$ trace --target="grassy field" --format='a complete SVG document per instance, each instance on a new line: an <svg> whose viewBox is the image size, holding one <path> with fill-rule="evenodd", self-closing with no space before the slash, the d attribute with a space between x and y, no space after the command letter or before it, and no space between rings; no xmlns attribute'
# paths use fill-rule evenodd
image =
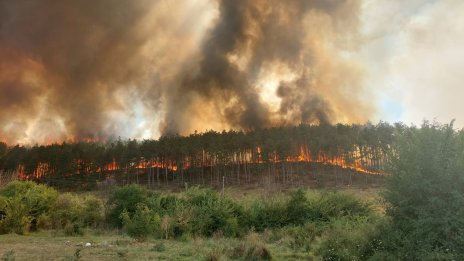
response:
<svg viewBox="0 0 464 261"><path fill-rule="evenodd" d="M313 252L318 243L318 239L313 240L310 245L292 235L287 228L273 230L267 230L261 233L250 232L244 238L228 238L218 235L207 238L186 236L179 239L171 240L148 239L144 241L137 241L126 235L123 231L109 230L86 230L84 236L67 236L61 231L50 231L32 232L26 235L20 235L12 234L0 235L0 257L4 260L267 260L269 256L274 260L318 260ZM226 196L234 200L242 202L264 199L281 194L286 194L286 190L272 193L268 191L254 188L229 188L224 191ZM372 203L379 212L383 211L378 188L339 188L338 190L355 196ZM308 190L307 193L313 193L315 190Z"/></svg>
<svg viewBox="0 0 464 261"><path fill-rule="evenodd" d="M263 250L269 252L273 260L311 260L313 255L309 252L294 250L290 238L281 238L272 243L272 234L251 234L243 239L214 238L189 238L182 240L148 240L140 242L123 235L91 235L72 237L61 236L48 232L38 232L26 236L14 235L0 235L0 254L3 260L233 260L242 255L244 251L249 251L249 257L267 255ZM88 242L92 246L85 246ZM243 257L238 259L248 259Z"/></svg>

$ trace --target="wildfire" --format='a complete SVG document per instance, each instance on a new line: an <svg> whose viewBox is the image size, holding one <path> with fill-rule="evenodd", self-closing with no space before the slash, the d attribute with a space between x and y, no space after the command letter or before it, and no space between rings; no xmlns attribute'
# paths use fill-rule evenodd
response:
<svg viewBox="0 0 464 261"><path fill-rule="evenodd" d="M147 170L156 168L168 171L176 171L179 169L185 170L191 168L191 163L187 157L181 164L174 160L146 160L142 158L142 160L134 161L124 166L120 166L114 158L111 163L95 168L90 167L94 164L87 164L83 161L78 159L74 160L73 164L75 168L73 172L66 175L85 173L92 173L92 169L97 173L134 169L139 170ZM383 172L370 170L365 167L366 163L359 155L349 157L341 156L330 156L325 153L320 152L317 156L312 155L306 146L301 146L299 150L299 154L295 156L289 156L285 158L285 162L296 162L319 163L324 165L335 166L339 167L343 169L352 170L360 173L372 175L383 175ZM20 180L39 179L47 175L54 173L54 168L50 167L50 163L39 162L33 172L28 174L24 165L19 165L16 171L17 176ZM259 145L256 149L256 158L252 157L252 152L249 150L249 156L245 156L245 162L253 164L264 164L263 155L263 150ZM278 157L278 153L274 151L268 155L269 162L284 162ZM217 163L211 162L211 167ZM343 155L341 152L339 155Z"/></svg>
<svg viewBox="0 0 464 261"><path fill-rule="evenodd" d="M136 164L134 163L131 164L132 168L143 170L151 168L154 168L167 169L170 171L176 171L178 168L176 164L172 161L168 161L167 163L158 161L142 161ZM112 163L108 164L101 168L97 168L97 172L108 171L116 171L124 169L127 169L127 167L122 167L118 165L115 159L113 159Z"/></svg>
<svg viewBox="0 0 464 261"><path fill-rule="evenodd" d="M296 157L291 156L287 157L287 161L292 162L298 162L321 163L327 165L336 166L340 167L344 169L348 169L356 171L361 173L373 175L383 175L383 172L373 171L367 169L363 167L362 159L357 159L353 160L350 164L344 157L329 157L323 153L319 153L315 159L306 147L301 146L299 155Z"/></svg>
<svg viewBox="0 0 464 261"><path fill-rule="evenodd" d="M369 170L365 168L362 159L355 159L351 162L347 162L346 158L342 157L330 157L323 153L319 153L316 158L312 156L309 150L306 146L300 146L300 150L298 156L288 156L286 159L287 162L298 162L319 163L332 166L337 166L343 169L347 169L366 174L373 175L381 175L386 174L379 171L375 171ZM264 163L262 156L262 149L259 145L256 148L258 154L256 155L258 156L255 163ZM269 158L272 162L280 162L283 161L279 159L276 152L273 152Z"/></svg>
<svg viewBox="0 0 464 261"><path fill-rule="evenodd" d="M113 161L109 164L108 164L102 168L101 169L99 168L98 167L97 172L101 172L102 170L105 171L113 171L118 170L120 169L118 164L116 162L114 158Z"/></svg>
<svg viewBox="0 0 464 261"><path fill-rule="evenodd" d="M167 164L163 162L153 161L150 161L146 162L140 163L134 167L137 169L141 169L156 168L166 168L171 171L175 171L179 168L172 162L170 162Z"/></svg>

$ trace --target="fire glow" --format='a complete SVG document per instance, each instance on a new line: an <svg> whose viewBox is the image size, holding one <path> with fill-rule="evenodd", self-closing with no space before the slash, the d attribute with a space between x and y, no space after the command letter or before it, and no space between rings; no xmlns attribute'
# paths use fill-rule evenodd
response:
<svg viewBox="0 0 464 261"><path fill-rule="evenodd" d="M349 170L368 175L384 175L384 172L370 170L366 168L363 160L358 157L350 162L345 157L339 156L331 157L324 153L319 153L317 157L313 157L310 152L305 146L301 146L299 155L289 156L282 160L277 157L275 152L270 154L267 162L263 159L262 148L258 146L254 149L257 153L254 161L251 152L245 153L244 161L237 164L255 164L278 163L286 162L293 163L313 163L322 164L327 166L338 167L342 169ZM101 167L97 167L92 170L92 166L84 164L82 160L75 160L74 163L75 168L72 173L68 173L67 176L75 174L88 173L100 174L105 173L105 174L122 172L127 173L131 170L136 170L135 175L140 174L140 171L149 171L155 169L163 170L171 172L184 171L189 170L193 166L188 157L180 161L172 160L164 160L162 161L142 159L136 162L130 162L125 166L120 166L114 158L112 162ZM17 169L18 179L23 180L40 179L48 175L53 175L55 172L54 168L51 168L49 163L40 162L33 171L31 175L27 175L24 165L19 165ZM216 167L218 166L212 158L207 163L206 159L202 164L203 168L208 167Z"/></svg>

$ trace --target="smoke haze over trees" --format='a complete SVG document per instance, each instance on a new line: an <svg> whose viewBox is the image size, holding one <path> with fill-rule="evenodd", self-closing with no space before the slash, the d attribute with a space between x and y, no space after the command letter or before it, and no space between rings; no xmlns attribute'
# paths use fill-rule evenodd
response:
<svg viewBox="0 0 464 261"><path fill-rule="evenodd" d="M361 1L211 1L96 1L2 1L0 8L0 139L9 143L27 143L72 140L100 140L112 137L155 137L160 134L187 134L196 130L233 128L247 130L285 124L351 122L364 122L375 110L364 101L368 95L362 89L362 68L355 62L345 58L343 54L352 51L359 40L359 16Z"/></svg>

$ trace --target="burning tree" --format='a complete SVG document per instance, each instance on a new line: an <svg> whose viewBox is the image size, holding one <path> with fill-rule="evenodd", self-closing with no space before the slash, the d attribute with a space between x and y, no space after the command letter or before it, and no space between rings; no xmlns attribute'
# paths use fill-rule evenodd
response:
<svg viewBox="0 0 464 261"><path fill-rule="evenodd" d="M394 140L393 133L396 127L384 123L359 125L304 125L264 129L247 132L239 131L232 131L196 133L188 136L164 136L157 140L146 140L139 142L135 140L118 140L104 143L84 142L55 144L26 147L18 146L7 148L1 157L0 168L3 173L10 171L18 173L20 179L33 180L58 185L68 184L72 186L93 183L111 176L121 183L145 183L150 186L175 182L181 185L185 182L215 186L221 185L224 179L227 184L240 184L259 181L264 179L288 185L297 184L303 180L311 179L315 182L327 176L333 177L336 183L344 183L351 184L354 176L359 174L374 175L382 174Z"/></svg>

